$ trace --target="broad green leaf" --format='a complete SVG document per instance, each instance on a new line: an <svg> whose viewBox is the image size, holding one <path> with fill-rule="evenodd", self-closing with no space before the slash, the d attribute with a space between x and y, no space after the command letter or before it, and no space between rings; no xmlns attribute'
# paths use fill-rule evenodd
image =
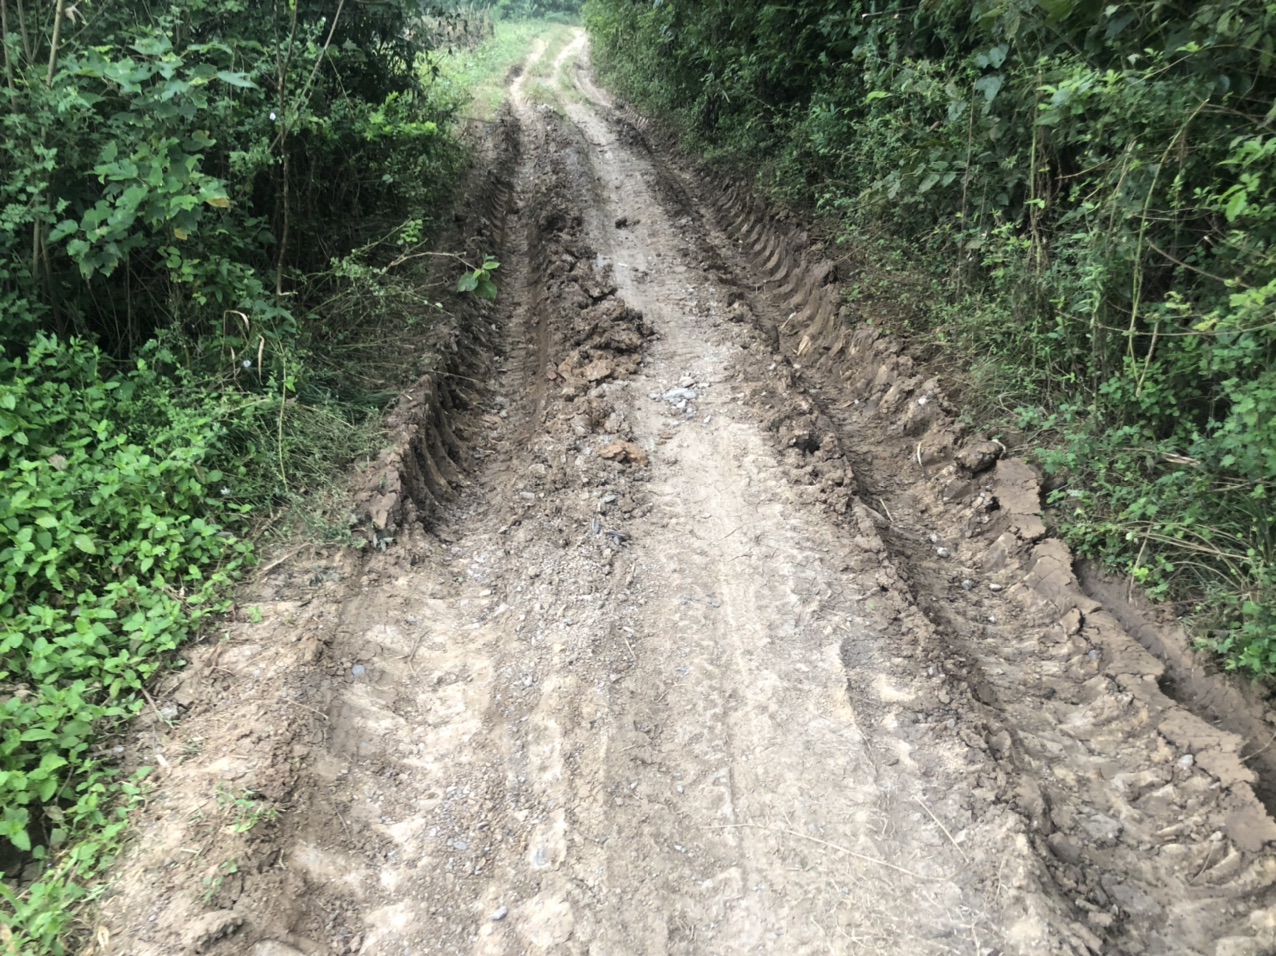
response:
<svg viewBox="0 0 1276 956"><path fill-rule="evenodd" d="M231 85L240 88L248 88L257 89L257 84L248 77L247 74L223 70L217 72L216 77Z"/></svg>

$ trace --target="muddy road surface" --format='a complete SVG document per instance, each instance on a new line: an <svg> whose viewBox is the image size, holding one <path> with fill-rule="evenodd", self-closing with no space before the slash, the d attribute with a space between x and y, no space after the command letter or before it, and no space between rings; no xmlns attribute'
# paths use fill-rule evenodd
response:
<svg viewBox="0 0 1276 956"><path fill-rule="evenodd" d="M1268 954L1276 943L1274 828L1263 802L1262 707L1231 686L1256 733L1225 725L1174 692L1167 665L1075 580L1067 549L1045 535L1034 472L955 423L938 383L881 339L837 323L837 267L797 225L770 218L751 198L673 158L656 133L594 85L583 34L550 63L532 61L511 83L511 109L492 133L477 241L503 261L498 307L474 316L486 354L444 369L399 403L393 448L361 476L367 551L306 548L263 569L224 640L191 650L189 667L157 690L155 719L136 733L136 759L157 764L157 785L103 901L93 951L123 956L409 954L1063 953Z"/></svg>

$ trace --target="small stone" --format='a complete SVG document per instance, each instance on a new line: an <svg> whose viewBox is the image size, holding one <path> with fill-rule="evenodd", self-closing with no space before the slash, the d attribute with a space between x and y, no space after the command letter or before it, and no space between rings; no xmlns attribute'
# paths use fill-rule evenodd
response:
<svg viewBox="0 0 1276 956"><path fill-rule="evenodd" d="M649 460L646 452L638 445L629 441L617 441L599 450L598 454L600 458L617 461L623 463L630 463L638 467L646 467Z"/></svg>
<svg viewBox="0 0 1276 956"><path fill-rule="evenodd" d="M1116 843L1123 831L1123 825L1116 820L1103 814L1095 814L1081 821L1082 828L1092 841L1101 845L1110 845Z"/></svg>
<svg viewBox="0 0 1276 956"><path fill-rule="evenodd" d="M1195 762L1193 754L1186 754L1179 758L1178 763L1181 768L1188 769L1192 767Z"/></svg>
<svg viewBox="0 0 1276 956"><path fill-rule="evenodd" d="M351 669L352 676L355 678L359 678L365 675L366 671L365 665L361 664L354 664Z"/></svg>
<svg viewBox="0 0 1276 956"><path fill-rule="evenodd" d="M243 925L244 917L231 910L218 910L203 914L186 922L182 930L183 940L188 950L197 953L202 953L213 944L232 935Z"/></svg>
<svg viewBox="0 0 1276 956"><path fill-rule="evenodd" d="M999 592L1003 590L1004 586L998 583L990 583L989 590L995 592Z"/></svg>
<svg viewBox="0 0 1276 956"><path fill-rule="evenodd" d="M508 907L502 906L491 915L491 921L498 922L505 919L509 912Z"/></svg>
<svg viewBox="0 0 1276 956"><path fill-rule="evenodd" d="M941 547L936 548L936 553L938 557L942 558L946 558L950 557L951 552L946 548L941 546Z"/></svg>
<svg viewBox="0 0 1276 956"><path fill-rule="evenodd" d="M1047 838L1047 844L1056 857L1065 863L1076 865L1081 859L1081 850L1072 839L1063 833L1056 831Z"/></svg>
<svg viewBox="0 0 1276 956"><path fill-rule="evenodd" d="M177 718L179 713L177 706L172 704L166 704L159 708L159 713L162 718L167 721L171 721Z"/></svg>
<svg viewBox="0 0 1276 956"><path fill-rule="evenodd" d="M1257 933L1276 939L1276 907L1270 907L1266 909L1257 910L1251 913L1248 922L1251 929Z"/></svg>
<svg viewBox="0 0 1276 956"><path fill-rule="evenodd" d="M973 590L975 586L975 581L968 579L961 581L961 585L964 590L969 591Z"/></svg>
<svg viewBox="0 0 1276 956"><path fill-rule="evenodd" d="M960 467L973 474L979 473L992 467L1004 452L1004 447L1000 443L988 441L978 441L965 446L956 453L955 460Z"/></svg>
<svg viewBox="0 0 1276 956"><path fill-rule="evenodd" d="M683 386L678 388L672 389L664 393L662 397L666 402L675 403L697 400L699 393L690 387Z"/></svg>

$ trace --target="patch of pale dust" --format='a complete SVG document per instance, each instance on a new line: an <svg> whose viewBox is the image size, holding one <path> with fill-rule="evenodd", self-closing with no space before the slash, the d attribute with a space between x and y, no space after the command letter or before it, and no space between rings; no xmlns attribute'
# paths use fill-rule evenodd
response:
<svg viewBox="0 0 1276 956"><path fill-rule="evenodd" d="M588 47L588 36L583 30L577 29L574 34L572 40L563 47L555 58L552 66L551 75L556 76L562 74L568 63L579 62Z"/></svg>

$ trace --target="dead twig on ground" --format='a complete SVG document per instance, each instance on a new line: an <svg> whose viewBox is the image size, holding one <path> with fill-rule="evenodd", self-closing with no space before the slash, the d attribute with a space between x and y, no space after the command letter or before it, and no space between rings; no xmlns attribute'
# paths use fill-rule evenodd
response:
<svg viewBox="0 0 1276 956"><path fill-rule="evenodd" d="M970 863L969 859L947 828L939 819L921 797L917 796L915 800L927 813L937 825L952 844L962 858L965 863Z"/></svg>

